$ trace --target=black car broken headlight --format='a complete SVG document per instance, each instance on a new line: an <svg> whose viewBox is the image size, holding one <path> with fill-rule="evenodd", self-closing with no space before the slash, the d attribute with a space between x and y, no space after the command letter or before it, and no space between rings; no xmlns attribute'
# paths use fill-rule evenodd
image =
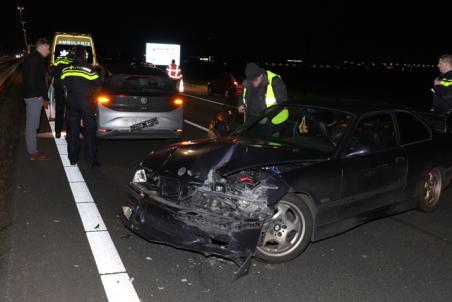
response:
<svg viewBox="0 0 452 302"><path fill-rule="evenodd" d="M144 169L140 169L135 172L132 182L135 183L145 183L147 182L147 178L146 171Z"/></svg>

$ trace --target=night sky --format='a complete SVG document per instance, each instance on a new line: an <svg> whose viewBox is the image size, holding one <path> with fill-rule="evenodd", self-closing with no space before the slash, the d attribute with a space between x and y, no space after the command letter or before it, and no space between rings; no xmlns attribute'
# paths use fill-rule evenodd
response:
<svg viewBox="0 0 452 302"><path fill-rule="evenodd" d="M452 51L452 11L447 1L418 5L408 2L361 1L359 6L348 1L298 1L264 1L243 5L244 1L183 2L175 1L85 1L49 1L24 0L19 1L25 8L24 15L31 43L42 35L50 39L56 31L91 33L94 37L98 52L102 56L140 56L144 54L145 41L181 43L184 57L203 55L211 55L233 59L254 58L258 59L273 58L277 59L298 58L313 61L334 61L346 59L357 59L383 61L388 59L403 62L420 62L433 63L438 55ZM24 46L19 24L15 0L1 0L0 49L14 51ZM169 3L163 7L162 2Z"/></svg>

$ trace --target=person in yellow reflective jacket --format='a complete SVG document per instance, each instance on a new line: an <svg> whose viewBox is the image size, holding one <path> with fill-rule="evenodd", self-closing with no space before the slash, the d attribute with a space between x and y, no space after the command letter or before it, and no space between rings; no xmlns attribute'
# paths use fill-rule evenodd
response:
<svg viewBox="0 0 452 302"><path fill-rule="evenodd" d="M64 123L65 107L65 98L63 86L61 80L61 76L63 69L67 67L72 64L72 61L68 54L68 56L62 57L57 58L54 62L50 67L49 71L49 75L53 78L53 82L55 103L55 134L56 138L60 138Z"/></svg>
<svg viewBox="0 0 452 302"><path fill-rule="evenodd" d="M282 103L287 101L287 91L286 86L280 76L270 71L265 70L255 63L247 63L245 70L246 79L243 83L244 89L242 96L239 97L239 112L244 112L247 120L253 119L260 115L266 109L278 103Z"/></svg>
<svg viewBox="0 0 452 302"><path fill-rule="evenodd" d="M83 120L85 145L86 149L86 157L91 168L99 165L97 158L96 143L96 138L97 124L95 115L96 109L96 105L94 101L94 92L101 86L103 79L103 75L100 76L86 60L86 50L80 46L75 46L73 64L63 69L61 79L67 95L66 102L68 110L67 116L68 132L68 155L71 165L75 165L79 161L80 145L80 121Z"/></svg>

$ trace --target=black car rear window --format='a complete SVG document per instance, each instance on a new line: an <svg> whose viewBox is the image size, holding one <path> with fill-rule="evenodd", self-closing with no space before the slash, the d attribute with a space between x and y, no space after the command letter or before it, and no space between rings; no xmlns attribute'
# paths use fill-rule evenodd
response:
<svg viewBox="0 0 452 302"><path fill-rule="evenodd" d="M151 90L163 90L167 91L174 90L174 85L170 78L165 75L134 74L124 74L114 74L110 75L107 81L106 85L110 88L116 90L138 90L142 91Z"/></svg>

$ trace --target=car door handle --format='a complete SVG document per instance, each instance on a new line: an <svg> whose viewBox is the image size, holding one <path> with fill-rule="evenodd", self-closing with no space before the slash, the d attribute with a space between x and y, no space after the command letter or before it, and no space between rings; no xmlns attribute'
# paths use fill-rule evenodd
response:
<svg viewBox="0 0 452 302"><path fill-rule="evenodd" d="M395 163L398 164L404 163L406 161L406 157L404 156L400 156L395 158Z"/></svg>

